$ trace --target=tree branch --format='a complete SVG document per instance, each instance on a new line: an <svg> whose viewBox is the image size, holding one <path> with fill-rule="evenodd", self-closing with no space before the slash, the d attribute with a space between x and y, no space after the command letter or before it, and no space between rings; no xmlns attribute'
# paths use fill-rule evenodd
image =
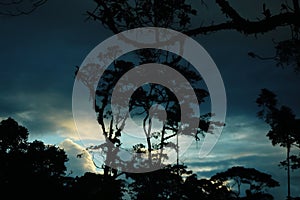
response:
<svg viewBox="0 0 300 200"><path fill-rule="evenodd" d="M276 29L277 27L282 26L294 25L299 26L300 22L300 21L295 14L296 13L292 13L288 12L289 13L283 13L276 15L270 17L259 21L253 21L243 20L243 23L232 21L227 22L218 24L219 25L214 25L201 27L186 31L185 34L189 35L190 36L194 36L200 34L206 34L210 32L213 32L223 30L236 30L244 34L251 35L249 34L265 33Z"/></svg>
<svg viewBox="0 0 300 200"><path fill-rule="evenodd" d="M280 26L286 26L291 25L300 26L300 21L297 12L290 12L282 13L268 17L264 19L256 21L250 21L242 17L237 13L235 9L232 8L226 0L216 0L216 2L220 7L224 14L231 19L230 21L214 25L207 26L201 27L186 31L185 34L190 36L194 36L200 34L206 34L212 32L223 30L236 30L244 34L250 34L265 33L274 30ZM296 10L297 4L294 5ZM297 1L298 4L298 0Z"/></svg>
<svg viewBox="0 0 300 200"><path fill-rule="evenodd" d="M105 12L106 20L101 19L101 18L96 16L94 13L88 12L87 13L91 16L96 20L96 19L102 21L103 24L104 20L106 24L113 33L116 34L120 32L115 25L114 18L110 10L107 6L104 1L98 0L96 0L96 3L99 5L96 7L103 7L103 11Z"/></svg>
<svg viewBox="0 0 300 200"><path fill-rule="evenodd" d="M227 1L223 0L216 0L216 2L220 7L222 12L226 14L228 17L232 19L232 21L238 22L240 23L246 21L246 20L241 17L237 12L236 10L231 7Z"/></svg>

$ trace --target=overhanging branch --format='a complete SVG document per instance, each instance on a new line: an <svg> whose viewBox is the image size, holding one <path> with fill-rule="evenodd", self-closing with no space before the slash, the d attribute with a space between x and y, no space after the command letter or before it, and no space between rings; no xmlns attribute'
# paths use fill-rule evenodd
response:
<svg viewBox="0 0 300 200"><path fill-rule="evenodd" d="M212 25L200 27L186 31L185 34L190 36L194 36L200 34L206 34L212 32L223 30L236 30L242 33L247 35L261 33L265 33L276 29L277 27L294 25L298 27L300 26L300 17L299 12L293 11L295 12L288 12L266 17L266 18L256 21L251 21L240 16L236 10L230 6L227 0L216 0L216 2L220 7L222 11L231 21L221 23L216 25Z"/></svg>
<svg viewBox="0 0 300 200"><path fill-rule="evenodd" d="M283 13L276 15L270 17L259 21L240 20L238 21L233 20L228 22L222 23L215 25L201 27L189 30L184 33L190 36L194 36L200 34L206 34L212 32L223 30L236 30L242 33L247 35L261 33L265 33L276 29L277 27L284 26L294 25L299 26L300 22L300 20L295 13L287 12L289 13Z"/></svg>

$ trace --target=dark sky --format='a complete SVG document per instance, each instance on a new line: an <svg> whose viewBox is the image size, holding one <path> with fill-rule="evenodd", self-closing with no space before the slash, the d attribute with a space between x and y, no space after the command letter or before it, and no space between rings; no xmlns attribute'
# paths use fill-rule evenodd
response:
<svg viewBox="0 0 300 200"><path fill-rule="evenodd" d="M50 143L60 143L66 138L71 138L75 143L79 141L72 119L72 92L74 81L75 66L80 65L85 57L93 48L112 34L99 23L91 20L85 22L85 11L94 9L95 4L91 1L69 0L63 1L51 0L31 14L13 17L0 16L0 41L1 49L0 53L1 67L0 92L0 120L11 116L30 130L30 139L42 139ZM300 116L300 97L299 93L300 75L294 73L292 68L283 69L276 66L276 62L269 60L265 61L251 58L246 54L251 51L264 56L271 56L275 53L273 40L278 41L289 38L290 34L285 28L278 28L278 30L255 37L242 35L234 31L226 31L200 36L194 38L204 47L214 60L219 69L223 79L227 96L227 111L226 126L219 141L207 159L199 161L196 155L191 158L188 154L195 155L196 144L191 145L191 150L183 159L195 170L200 170L199 175L208 177L219 171L224 170L234 165L243 165L247 167L254 167L260 170L271 174L283 186L276 190L277 200L283 199L286 194L286 184L285 171L277 166L284 158L284 149L272 146L266 135L269 127L256 117L257 108L255 101L262 88L268 88L278 95L279 102L292 108L296 115ZM251 19L256 15L262 18L260 0L248 2L232 1L232 5L240 10L240 14ZM200 9L205 23L226 19L213 3L208 5L208 9ZM299 195L299 189L300 179L299 170L292 173L292 195ZM279 12L281 1L270 1L265 1L273 12ZM200 21L196 18L192 23L196 25Z"/></svg>

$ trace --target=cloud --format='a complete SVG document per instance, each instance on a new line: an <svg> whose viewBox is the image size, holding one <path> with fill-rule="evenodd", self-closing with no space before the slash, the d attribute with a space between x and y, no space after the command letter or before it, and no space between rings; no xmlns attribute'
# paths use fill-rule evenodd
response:
<svg viewBox="0 0 300 200"><path fill-rule="evenodd" d="M8 117L13 117L20 123L29 129L30 135L39 136L52 135L74 138L78 136L75 130L72 113L72 91L74 79L75 66L80 64L89 51L100 42L111 34L108 30L102 29L97 22L91 21L89 23L85 22L85 17L81 14L95 7L95 3L91 1L82 3L81 1L66 2L62 2L58 0L49 1L37 10L26 17L14 17L2 19L0 16L2 25L1 38L4 38L0 56L1 62L0 101L0 118L4 119ZM65 10L61 7L69 8L70 12L66 17ZM17 34L21 32L24 34Z"/></svg>
<svg viewBox="0 0 300 200"><path fill-rule="evenodd" d="M92 159L92 157L87 150L70 139L65 139L64 141L59 144L59 147L63 148L67 155L69 160L66 164L67 170L67 174L70 174L70 176L75 176L73 177L85 175L83 174L86 172L90 172L97 173L97 170Z"/></svg>
<svg viewBox="0 0 300 200"><path fill-rule="evenodd" d="M0 117L3 119L10 117L14 118L19 123L24 126L29 130L29 135L36 137L48 135L52 136L54 135L62 137L69 137L74 139L78 139L78 135L76 133L76 128L73 119L71 107L69 104L71 104L71 99L69 100L64 96L58 93L46 92L34 93L36 92L28 93L19 92L14 95L15 96L9 95L0 98L0 106L1 104Z"/></svg>

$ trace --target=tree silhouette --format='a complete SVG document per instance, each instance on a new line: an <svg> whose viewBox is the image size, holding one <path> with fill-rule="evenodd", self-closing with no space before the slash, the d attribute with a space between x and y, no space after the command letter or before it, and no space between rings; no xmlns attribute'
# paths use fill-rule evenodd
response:
<svg viewBox="0 0 300 200"><path fill-rule="evenodd" d="M161 85L150 83L138 88L131 97L130 102L130 108L129 108L132 118L137 120L142 119L142 125L146 140L145 144L147 148L148 160L151 164L156 158L156 162L159 166L164 158L163 149L165 145L178 151L177 145L175 141L169 140L176 136L181 126L183 128L183 124L180 125L180 116L192 120L193 117L201 117L199 116L193 116L194 111L193 111L192 107L186 108L186 113L181 113L180 110L179 101L175 95L167 88ZM176 62L169 65L173 68L179 70L181 74L185 75L187 79L191 82L197 96L199 103L204 102L204 100L208 94L206 90L202 89L201 78L197 77L196 73L192 69L185 67L185 63L176 63ZM159 60L166 60L167 55L162 52L157 52L148 49L143 51L142 54L137 54L141 60L139 64L143 64L149 62L159 62ZM189 130L189 131L182 129L185 135L191 135L192 137L199 138L198 134L202 134L202 131L208 131L210 114L206 114L201 118L198 130ZM162 128L158 130L153 127L152 122L156 119L162 124ZM176 87L175 93L184 93L188 88L183 85L180 87ZM188 102L190 97L189 95L186 95L180 103ZM156 151L160 149L160 154L152 155L152 150ZM148 75L146 74L140 74L140 79ZM167 79L173 80L171 76L165 75ZM159 109L158 105L162 107L164 111ZM130 82L123 84L126 85L130 85ZM176 82L172 84L174 89ZM119 68L124 67L124 65L120 65ZM103 88L99 88L103 93ZM159 57L155 56L156 54L160 55ZM145 57L146 50L148 52ZM166 112L165 115L161 112Z"/></svg>
<svg viewBox="0 0 300 200"><path fill-rule="evenodd" d="M25 127L21 126L12 118L9 118L0 122L0 161L1 159L0 168L0 178L1 196L8 196L11 198L25 197L34 199L38 196L36 192L31 192L34 187L34 191L38 191L50 197L54 197L59 194L63 194L65 190L64 187L64 175L66 170L65 163L67 160L67 156L63 150L53 145L45 145L43 142L39 141L28 142L28 131Z"/></svg>
<svg viewBox="0 0 300 200"><path fill-rule="evenodd" d="M107 141L106 143L88 148L92 152L101 149L106 154L104 170L104 174L111 174L117 172L110 168L114 163L119 163L115 168L120 167L124 169L129 167L134 168L135 160L140 158L135 157L129 162L125 162L118 156L119 148L122 147L121 134L129 115L123 112L127 107L121 103L117 104L118 114L114 116L111 109L112 93L116 90L115 85L125 73L133 69L135 65L140 65L150 62L158 63L164 60L164 64L168 63L172 68L176 69L188 79L193 87L199 103L203 103L208 94L201 83L202 79L193 68L186 67L187 63L180 59L170 53L159 50L147 49L132 53L136 56L134 61L125 61L121 58L116 59L104 73L100 79L97 87L96 94L93 94L93 84L95 72L92 69L95 65L83 66L82 70L76 73L77 78L82 82L90 89L92 98L95 98L95 110L98 116L98 122ZM215 122L211 122L210 118L212 114L208 113L200 116L193 115L193 104L189 105L189 110L185 113L180 113L178 98L167 88L158 84L149 83L137 89L131 97L129 104L129 109L132 119L142 121L142 125L145 136L145 143L139 146L146 147L147 151L143 151L135 145L134 152L143 153L149 157L144 163L144 167L150 167L154 163L158 168L166 157L163 151L165 146L175 149L178 153L178 146L174 142L169 140L176 136L178 130L181 129L183 134L193 136L196 140L200 139L199 135L204 135L205 132L211 132L214 126L222 126L222 123ZM199 125L197 129L193 130L184 124L180 122L180 115L188 119L199 118ZM164 116L156 113L161 111L152 112L151 107L157 109L158 105L164 108L168 119L163 119ZM163 124L161 130L155 130L152 126L152 121L155 118ZM125 82L126 87L119 88L122 92L131 91L130 82ZM188 89L183 85L180 87L176 87L176 93L181 93ZM186 95L181 103L189 101L190 96ZM174 89L176 82L172 83L172 77L168 77ZM140 73L140 77L145 77L147 74ZM126 97L119 95L119 99L124 98L126 103Z"/></svg>
<svg viewBox="0 0 300 200"><path fill-rule="evenodd" d="M272 141L272 145L279 145L287 149L286 161L280 163L287 167L288 185L288 194L287 198L291 200L290 187L290 170L291 166L290 162L291 158L290 152L292 147L294 146L299 148L299 138L300 124L300 120L296 118L296 117L290 108L284 105L279 107L277 102L277 98L275 94L269 90L265 89L262 89L260 94L256 101L257 105L262 108L257 114L259 118L263 119L266 123L270 125L271 130L267 133L267 137ZM294 168L297 168L297 162L299 162L299 158L296 156L292 156L294 164L295 162Z"/></svg>
<svg viewBox="0 0 300 200"><path fill-rule="evenodd" d="M184 190L184 194L187 198L188 199L216 200L220 199L224 200L230 200L235 198L235 197L232 191L228 188L221 182L214 182L208 179L198 179L197 175L195 174L191 174L193 175L188 176L185 181L183 186Z"/></svg>
<svg viewBox="0 0 300 200"><path fill-rule="evenodd" d="M124 181L122 180L117 180L112 177L108 177L101 174L92 173L90 172L86 172L83 176L79 177L75 177L74 179L70 179L69 186L68 184L69 190L69 195L66 195L67 198L73 198L77 199L81 198L89 200L106 198L104 199L115 200L122 199L124 187Z"/></svg>
<svg viewBox="0 0 300 200"><path fill-rule="evenodd" d="M29 133L25 127L21 126L12 118L9 118L0 122L0 171L0 178L1 198L3 197L11 199L18 198L40 199L42 195L53 199L58 197L63 198L75 198L96 199L105 196L106 199L122 199L124 187L124 180L117 180L113 177L107 177L103 175L86 172L83 176L74 178L66 176L66 168L65 163L68 159L64 150L54 145L46 145L41 141L36 140L32 142L27 141Z"/></svg>
<svg viewBox="0 0 300 200"><path fill-rule="evenodd" d="M224 172L217 173L216 175L212 176L210 180L214 182L220 182L226 185L235 194L236 198L241 198L242 188L246 188L245 192L246 196L245 200L246 199L273 199L272 195L266 193L265 189L271 188L279 186L279 183L273 179L272 179L271 175L261 172L253 168L245 168L240 166L236 166L229 169ZM247 185L248 187L244 186Z"/></svg>
<svg viewBox="0 0 300 200"><path fill-rule="evenodd" d="M193 171L187 170L187 166L183 165L167 165L161 169L154 171L140 174L132 173L127 173L127 176L134 180L128 185L129 191L130 189L130 194L132 199L145 199L149 200L160 199L187 199L183 196L184 194L184 186L183 188L184 181L183 177L190 175Z"/></svg>
<svg viewBox="0 0 300 200"><path fill-rule="evenodd" d="M201 35L226 30L234 30L246 35L254 35L263 34L275 30L280 27L284 27L291 32L291 37L275 43L275 56L263 57L252 52L248 52L250 57L262 59L272 59L276 61L278 66L293 66L295 71L299 71L300 67L299 35L300 17L299 0L284 1L278 7L278 14L271 13L266 4L262 3L262 15L254 17L257 20L250 20L244 17L225 0L216 0L216 3L219 7L221 12L226 16L225 20L217 23L213 21L209 25L201 24L191 24L192 17L197 15L197 9L193 8L191 4L184 0L176 1L175 0L169 1L146 0L138 1L126 1L120 0L111 2L107 0L94 0L98 6L92 11L87 11L89 18L100 21L104 26L109 28L114 33L118 33L122 31L138 27L145 27L149 26L169 28L180 31L190 36ZM207 7L203 0L201 5ZM205 16L198 15L205 20Z"/></svg>
<svg viewBox="0 0 300 200"><path fill-rule="evenodd" d="M28 131L25 127L18 125L18 123L13 119L9 117L8 119L4 120L1 121L0 126L0 134L1 132L0 139L0 151L2 155L5 154L9 153L13 151L22 151L26 147L26 143L28 138Z"/></svg>
<svg viewBox="0 0 300 200"><path fill-rule="evenodd" d="M66 167L64 162L68 161L67 157L63 149L61 149L53 145L45 145L42 141L38 141L36 140L28 144L26 155L27 153L27 159L34 162L31 165L32 168L34 173L38 173L49 176L50 177L54 177L58 178L61 176L65 175Z"/></svg>
<svg viewBox="0 0 300 200"><path fill-rule="evenodd" d="M123 129L129 116L120 114L122 110L127 109L118 104L119 111L118 116L114 116L110 108L111 104L111 96L115 85L124 74L138 65L149 63L161 63L167 65L181 73L191 83L196 94L199 104L204 102L204 98L208 96L208 92L203 87L201 76L185 61L180 56L176 55L156 49L145 49L133 52L136 56L128 62L125 58L116 60L103 74L100 80L95 94L93 94L93 87L92 83L95 72L89 69L94 66L83 66L83 69L76 73L77 78L85 84L90 89L92 99L95 99L95 108L102 131L107 140L105 144L88 148L97 151L100 147L105 152L106 156L104 173L107 174L113 171L108 167L115 163L119 163L117 167L134 167L134 162L124 163L117 155L122 144L121 139ZM184 113L180 113L178 99L166 88L161 85L151 83L142 87L138 88L132 96L130 102L130 115L135 116L135 119L142 119L142 125L146 140L146 143L142 145L147 151L136 150L140 153L147 153L148 158L144 165L151 167L153 165L160 166L166 157L163 151L166 146L173 148L178 154L178 145L171 141L177 134L178 128L186 126L180 123L180 116L185 116L190 119L195 118L199 118L200 122L197 130L185 130L183 134L190 135L198 140L200 139L199 135L203 136L205 132L212 132L207 128L215 126L223 126L223 122L211 122L210 117L215 113L207 113L201 116L194 116L192 106ZM105 1L96 1L99 5L98 16L94 13L88 12L90 16L100 21L107 27L115 33L132 28L148 24L164 27L173 27L181 31L186 30L190 23L190 15L196 15L196 11L183 1L165 1L161 2L143 1L135 1L137 7L133 9L128 1L117 1L113 2ZM151 108L156 107L162 106L166 112L167 120L161 119L161 116L151 116ZM98 55L99 59L105 62L106 56L112 56L118 52L118 47L113 47L104 55ZM152 124L155 117L163 123L161 131L154 131ZM176 92L181 93L180 89L186 90L183 84ZM185 103L189 100L190 96L185 96ZM149 8L149 13L144 12L144 8ZM126 87L119 89L126 90ZM100 9L100 4L104 9ZM135 13L127 12L131 11Z"/></svg>

